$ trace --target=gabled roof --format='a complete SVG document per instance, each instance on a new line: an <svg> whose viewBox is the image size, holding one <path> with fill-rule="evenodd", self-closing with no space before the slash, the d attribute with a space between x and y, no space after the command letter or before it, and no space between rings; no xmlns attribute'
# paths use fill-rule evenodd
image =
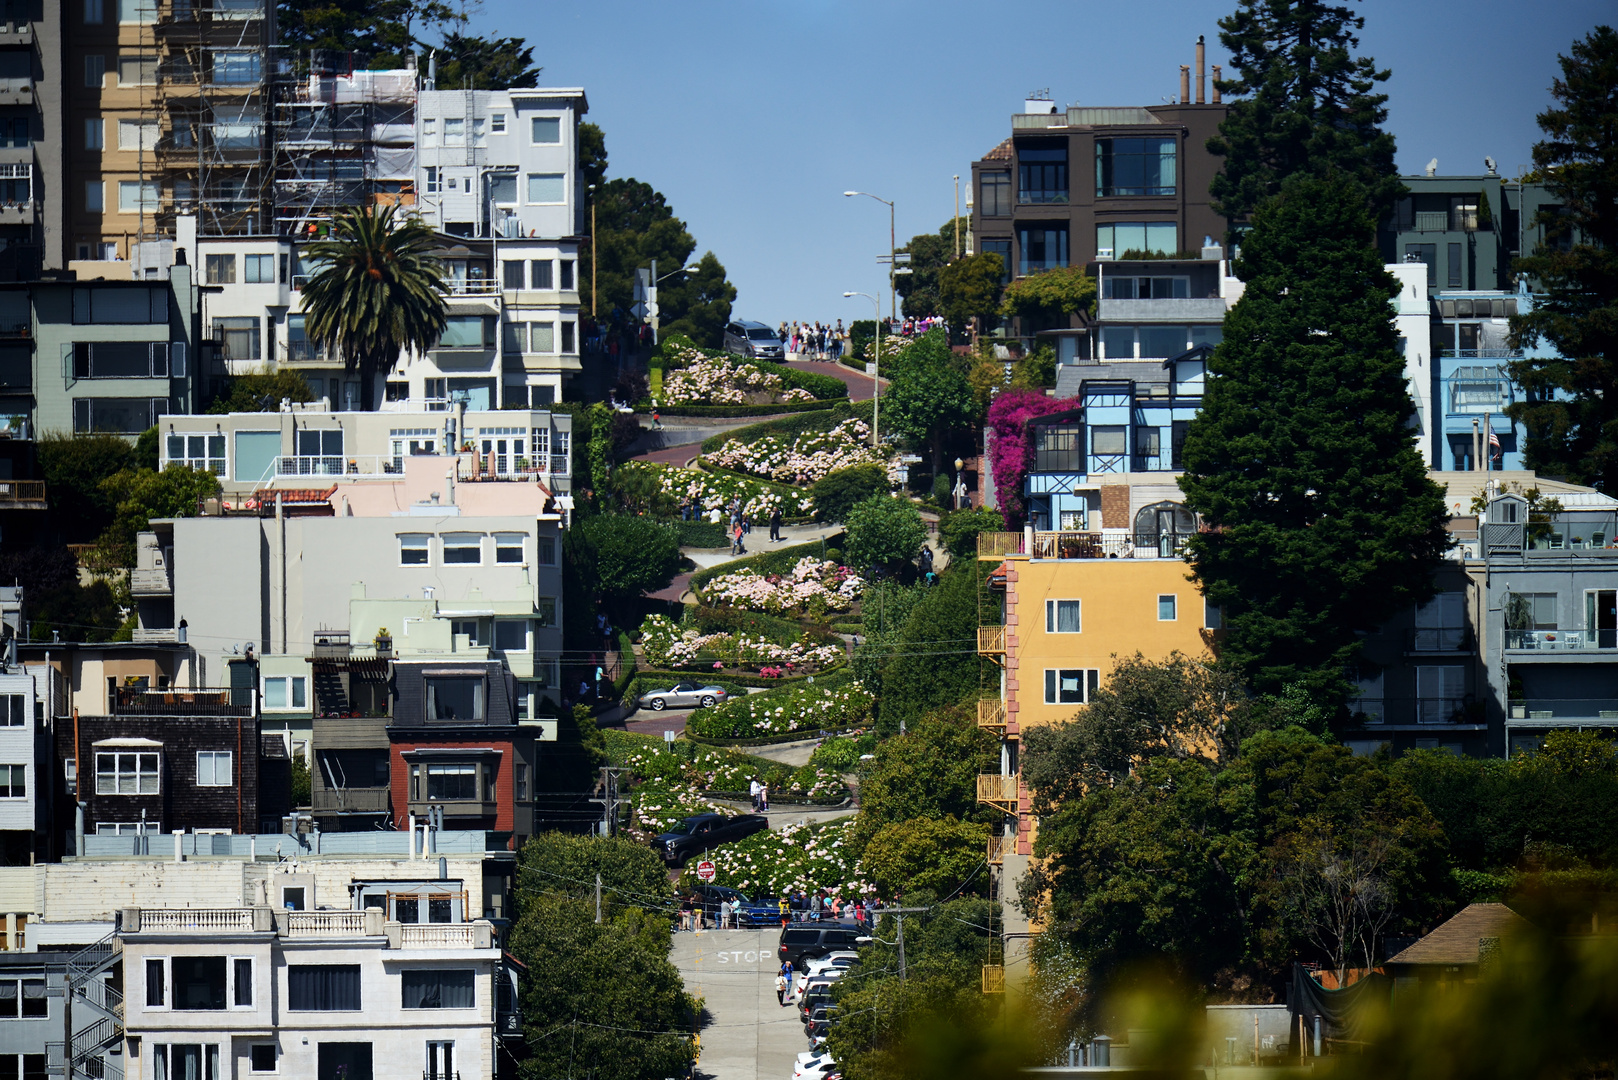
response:
<svg viewBox="0 0 1618 1080"><path fill-rule="evenodd" d="M1200 360L1205 363L1209 360L1215 351L1213 345L1201 344L1174 356L1167 358L1163 364L1163 368L1168 368L1178 363L1196 360Z"/></svg>
<svg viewBox="0 0 1618 1080"><path fill-rule="evenodd" d="M1010 161L1014 159L1013 140L1008 137L985 155L982 160L999 160Z"/></svg>
<svg viewBox="0 0 1618 1080"><path fill-rule="evenodd" d="M1394 965L1405 964L1455 966L1476 965L1480 957L1479 941L1483 938L1498 938L1529 928L1531 924L1505 905L1498 903L1475 903L1468 906L1433 931L1387 961Z"/></svg>

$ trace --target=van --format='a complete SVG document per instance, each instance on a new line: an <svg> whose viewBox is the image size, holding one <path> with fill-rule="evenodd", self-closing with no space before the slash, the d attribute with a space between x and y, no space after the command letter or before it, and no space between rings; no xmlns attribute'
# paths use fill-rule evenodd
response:
<svg viewBox="0 0 1618 1080"><path fill-rule="evenodd" d="M778 961L791 962L796 970L801 968L806 960L821 958L834 951L856 949L860 932L852 927L816 925L794 925L782 929L778 951Z"/></svg>
<svg viewBox="0 0 1618 1080"><path fill-rule="evenodd" d="M763 323L744 320L732 320L725 328L722 340L723 349L727 352L748 358L776 361L785 361L785 347L776 332Z"/></svg>

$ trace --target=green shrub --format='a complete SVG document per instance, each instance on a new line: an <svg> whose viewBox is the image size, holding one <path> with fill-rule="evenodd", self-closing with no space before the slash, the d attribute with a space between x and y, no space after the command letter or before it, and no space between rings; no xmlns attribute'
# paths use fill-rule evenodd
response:
<svg viewBox="0 0 1618 1080"><path fill-rule="evenodd" d="M710 738L735 739L757 736L771 736L796 731L837 730L869 724L874 697L856 682L830 687L817 682L814 686L800 685L783 694L754 695L710 709L696 709L688 719L687 730L693 734Z"/></svg>
<svg viewBox="0 0 1618 1080"><path fill-rule="evenodd" d="M850 510L847 519L847 538L845 548L851 565L862 571L869 567L890 565L914 558L920 550L926 538L926 528L915 505L907 500L880 495L860 502Z"/></svg>
<svg viewBox="0 0 1618 1080"><path fill-rule="evenodd" d="M725 524L700 520L677 520L674 524L679 534L680 547L707 548L727 548L730 543Z"/></svg>
<svg viewBox="0 0 1618 1080"><path fill-rule="evenodd" d="M817 541L780 548L771 549L750 557L726 562L699 572L691 580L691 586L700 593L702 586L715 577L745 568L749 568L760 574L783 573L790 571L799 560L807 556L821 557L823 545L829 559L832 543L839 537L833 536L824 541Z"/></svg>
<svg viewBox="0 0 1618 1080"><path fill-rule="evenodd" d="M863 752L859 740L840 736L825 740L813 753L809 762L842 772L848 772L853 770Z"/></svg>
<svg viewBox="0 0 1618 1080"><path fill-rule="evenodd" d="M881 465L867 464L830 472L811 487L817 521L843 521L854 506L868 498L888 492L890 487L886 473Z"/></svg>
<svg viewBox="0 0 1618 1080"><path fill-rule="evenodd" d="M935 504L946 509L950 505L952 484L947 474L938 474L933 479L931 487L931 495Z"/></svg>
<svg viewBox="0 0 1618 1080"><path fill-rule="evenodd" d="M834 377L801 371L784 365L760 360L751 360L751 364L762 371L779 376L788 387L806 389L820 401L847 399L849 394L848 384Z"/></svg>
<svg viewBox="0 0 1618 1080"><path fill-rule="evenodd" d="M941 519L939 527L940 536L951 555L957 558L974 558L976 554L976 540L979 533L1005 530L1004 520L999 511L985 507L968 507L949 513Z"/></svg>
<svg viewBox="0 0 1618 1080"><path fill-rule="evenodd" d="M701 452L707 455L718 450L724 443L734 440L749 442L768 436L791 439L803 434L829 431L848 419L861 419L868 423L871 418L871 400L858 402L836 401L830 409L822 409L785 416L738 428L708 438L701 445Z"/></svg>

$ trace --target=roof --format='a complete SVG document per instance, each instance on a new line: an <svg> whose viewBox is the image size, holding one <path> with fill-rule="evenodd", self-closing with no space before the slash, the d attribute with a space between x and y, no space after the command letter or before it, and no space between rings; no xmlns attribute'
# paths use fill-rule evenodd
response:
<svg viewBox="0 0 1618 1080"><path fill-rule="evenodd" d="M1449 966L1472 965L1479 963L1479 939L1502 937L1532 925L1505 905L1498 903L1475 903L1468 906L1433 931L1390 959L1388 964L1438 965Z"/></svg>
<svg viewBox="0 0 1618 1080"><path fill-rule="evenodd" d="M1469 514L1472 500L1492 481L1498 483L1500 492L1510 494L1537 488L1544 496L1553 496L1567 509L1592 510L1618 508L1618 501L1589 487L1537 476L1530 470L1507 470L1503 471L1430 471L1428 477L1445 489L1445 504L1452 514Z"/></svg>
<svg viewBox="0 0 1618 1080"><path fill-rule="evenodd" d="M985 154L982 160L1000 160L1007 161L1014 160L1013 139L1009 137Z"/></svg>

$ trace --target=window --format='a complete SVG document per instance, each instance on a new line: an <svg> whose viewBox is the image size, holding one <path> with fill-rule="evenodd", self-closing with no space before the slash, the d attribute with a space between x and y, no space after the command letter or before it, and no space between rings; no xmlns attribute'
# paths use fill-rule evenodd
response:
<svg viewBox="0 0 1618 1080"><path fill-rule="evenodd" d="M559 289L564 290L573 290L575 286L575 261L565 259L560 261L560 272Z"/></svg>
<svg viewBox="0 0 1618 1080"><path fill-rule="evenodd" d="M540 537L536 539L537 557L536 561L541 565L555 565L555 540L551 537Z"/></svg>
<svg viewBox="0 0 1618 1080"><path fill-rule="evenodd" d="M445 145L464 143L465 135L465 120L461 117L445 117L443 131Z"/></svg>
<svg viewBox="0 0 1618 1080"><path fill-rule="evenodd" d="M250 1049L250 1071L256 1073L272 1073L276 1071L277 1063L276 1047L272 1044L251 1044Z"/></svg>
<svg viewBox="0 0 1618 1080"><path fill-rule="evenodd" d="M247 283L276 283L275 254L247 254L243 256L244 270L243 280Z"/></svg>
<svg viewBox="0 0 1618 1080"><path fill-rule="evenodd" d="M106 59L104 55L85 55L84 83L87 88L100 89L103 85L105 77Z"/></svg>
<svg viewBox="0 0 1618 1080"><path fill-rule="evenodd" d="M1083 704L1089 702L1099 687L1099 669L1045 669L1045 704Z"/></svg>
<svg viewBox="0 0 1618 1080"><path fill-rule="evenodd" d="M1189 276L1170 276L1138 277L1131 275L1106 274L1104 282L1104 299L1181 299L1189 297Z"/></svg>
<svg viewBox="0 0 1618 1080"><path fill-rule="evenodd" d="M155 212L160 202L159 184L155 181L119 181L119 210L126 213L147 212Z"/></svg>
<svg viewBox="0 0 1618 1080"><path fill-rule="evenodd" d="M163 1008L166 1004L166 965L164 960L159 958L148 958L145 962L146 990L145 1005L149 1008Z"/></svg>
<svg viewBox="0 0 1618 1080"><path fill-rule="evenodd" d="M173 992L172 1007L177 1010L211 1011L226 1009L226 958L222 956L185 956L172 958Z"/></svg>
<svg viewBox="0 0 1618 1080"><path fill-rule="evenodd" d="M358 1011L362 1010L360 965L288 965L288 1008L293 1011Z"/></svg>
<svg viewBox="0 0 1618 1080"><path fill-rule="evenodd" d="M1463 276L1462 245L1458 243L1448 243L1447 250L1446 268L1447 272L1447 287L1454 289L1463 288Z"/></svg>
<svg viewBox="0 0 1618 1080"><path fill-rule="evenodd" d="M1159 557L1168 558L1176 556L1185 541L1196 529L1195 516L1182 504L1164 502L1145 507L1136 514L1134 522L1134 545L1138 548L1155 549Z"/></svg>
<svg viewBox="0 0 1618 1080"><path fill-rule="evenodd" d="M145 122L137 120L122 119L118 120L118 146L120 150L151 150L155 148L159 130L158 124L154 121Z"/></svg>
<svg viewBox="0 0 1618 1080"><path fill-rule="evenodd" d="M1019 274L1024 276L1044 270L1067 266L1069 261L1068 229L1066 225L1043 224L1019 228L1018 233L1021 256Z"/></svg>
<svg viewBox="0 0 1618 1080"><path fill-rule="evenodd" d="M486 317L481 315L453 315L448 317L439 344L439 348L485 348L493 343L486 338Z"/></svg>
<svg viewBox="0 0 1618 1080"><path fill-rule="evenodd" d="M980 175L979 213L986 216L1009 216L1012 212L1012 203L1010 175L1004 172L988 172Z"/></svg>
<svg viewBox="0 0 1618 1080"><path fill-rule="evenodd" d="M440 194L442 190L441 170L435 166L424 167L425 189L426 194ZM430 121L426 121L429 126L425 129L430 133Z"/></svg>
<svg viewBox="0 0 1618 1080"><path fill-rule="evenodd" d="M479 622L475 619L456 619L451 621L453 637L467 636L469 647L479 647Z"/></svg>
<svg viewBox="0 0 1618 1080"><path fill-rule="evenodd" d="M426 765L427 787L426 796L428 800L449 801L478 801L477 785L478 769L476 763L440 763Z"/></svg>
<svg viewBox="0 0 1618 1080"><path fill-rule="evenodd" d="M219 1064L219 1047L215 1044L153 1044L152 1080L221 1080Z"/></svg>
<svg viewBox="0 0 1618 1080"><path fill-rule="evenodd" d="M426 678L427 714L428 719L441 721L480 720L483 716L483 679L473 676L440 676Z"/></svg>
<svg viewBox="0 0 1618 1080"><path fill-rule="evenodd" d="M370 1042L323 1042L318 1044L317 1067L314 1080L373 1080L373 1048Z"/></svg>
<svg viewBox="0 0 1618 1080"><path fill-rule="evenodd" d="M504 113L493 113L490 118L490 126L492 133L499 134L504 134L506 131L506 117Z"/></svg>
<svg viewBox="0 0 1618 1080"><path fill-rule="evenodd" d="M1127 428L1123 426L1096 426L1091 429L1092 437L1092 454L1099 456L1118 456L1127 453Z"/></svg>
<svg viewBox="0 0 1618 1080"><path fill-rule="evenodd" d="M104 0L84 0L84 23L89 24L102 24L105 20L105 13Z"/></svg>
<svg viewBox="0 0 1618 1080"><path fill-rule="evenodd" d="M496 555L496 562L506 564L519 564L523 562L524 544L524 534L518 533L504 533L495 535Z"/></svg>
<svg viewBox="0 0 1618 1080"><path fill-rule="evenodd" d="M400 546L400 565L427 565L429 561L429 538L427 534L404 534L399 536Z"/></svg>
<svg viewBox="0 0 1618 1080"><path fill-rule="evenodd" d="M521 762L517 762L514 768L514 798L518 801L526 801L530 798L529 791L530 779L529 764ZM526 702L527 694L523 693L519 696L520 701Z"/></svg>
<svg viewBox="0 0 1618 1080"><path fill-rule="evenodd" d="M572 321L562 321L561 326L561 344L560 351L564 354L571 354L576 352L575 335L576 324Z"/></svg>
<svg viewBox="0 0 1618 1080"><path fill-rule="evenodd" d="M156 22L156 0L116 0L118 21L122 23L136 23L148 24Z"/></svg>
<svg viewBox="0 0 1618 1080"><path fill-rule="evenodd" d="M1176 193L1176 140L1172 137L1096 139L1096 193L1098 197L1115 196L1172 195Z"/></svg>
<svg viewBox="0 0 1618 1080"><path fill-rule="evenodd" d="M452 533L443 535L443 564L481 564L482 545L482 534L469 533Z"/></svg>
<svg viewBox="0 0 1618 1080"><path fill-rule="evenodd" d="M1122 259L1137 254L1173 255L1178 249L1177 223L1172 222L1117 222L1096 225L1096 253L1098 258Z"/></svg>
<svg viewBox="0 0 1618 1080"><path fill-rule="evenodd" d="M166 378L170 375L169 360L169 346L166 342L121 341L75 342L72 347L73 375L74 379L133 378Z"/></svg>
<svg viewBox="0 0 1618 1080"><path fill-rule="evenodd" d="M527 202L531 204L559 204L565 202L564 174L527 174Z"/></svg>
<svg viewBox="0 0 1618 1080"><path fill-rule="evenodd" d="M74 433L103 432L138 435L152 427L167 410L168 398L76 398L72 400Z"/></svg>
<svg viewBox="0 0 1618 1080"><path fill-rule="evenodd" d="M0 726L22 727L26 725L28 713L26 706L26 698L22 695L6 695L0 698Z"/></svg>
<svg viewBox="0 0 1618 1080"><path fill-rule="evenodd" d="M42 1018L48 1016L48 1005L45 978L0 979L0 1019L25 1018Z"/></svg>
<svg viewBox="0 0 1618 1080"><path fill-rule="evenodd" d="M533 117L531 121L531 140L534 145L555 145L561 143L560 118L552 117Z"/></svg>
<svg viewBox="0 0 1618 1080"><path fill-rule="evenodd" d="M232 963L232 1004L236 1007L250 1008L254 1005L253 962L251 958L233 958Z"/></svg>
<svg viewBox="0 0 1618 1080"><path fill-rule="evenodd" d="M104 150L104 135L105 127L103 117L88 117L84 121L84 149L89 150Z"/></svg>
<svg viewBox="0 0 1618 1080"><path fill-rule="evenodd" d="M538 354L547 354L555 352L555 324L550 322L536 322L528 324L529 332L529 348L525 351Z"/></svg>
<svg viewBox="0 0 1618 1080"><path fill-rule="evenodd" d="M408 1009L475 1008L475 972L471 969L434 969L418 970L406 969L401 972L402 1007Z"/></svg>
<svg viewBox="0 0 1618 1080"><path fill-rule="evenodd" d="M234 254L206 254L205 259L205 274L206 282L210 284L227 284L234 283L236 279L236 259Z"/></svg>
<svg viewBox="0 0 1618 1080"><path fill-rule="evenodd" d="M197 756L197 786L232 786L234 782L232 763L232 751L198 751Z"/></svg>
<svg viewBox="0 0 1618 1080"><path fill-rule="evenodd" d="M155 752L97 752L96 757L96 794L101 795L149 795L159 793L159 754Z"/></svg>
<svg viewBox="0 0 1618 1080"><path fill-rule="evenodd" d="M528 650L528 622L524 620L496 620L494 627L494 646L496 650L504 652L523 652Z"/></svg>
<svg viewBox="0 0 1618 1080"><path fill-rule="evenodd" d="M156 83L157 56L142 54L119 56L118 61L118 82L120 86L150 85Z"/></svg>
<svg viewBox="0 0 1618 1080"><path fill-rule="evenodd" d="M262 350L262 335L260 319L255 316L237 316L233 317L218 317L213 320L215 338L222 342L225 360L260 360ZM232 258L230 280L234 281L234 263Z"/></svg>
<svg viewBox="0 0 1618 1080"><path fill-rule="evenodd" d="M1045 605L1046 609L1046 633L1081 633L1081 600L1047 600Z"/></svg>
<svg viewBox="0 0 1618 1080"><path fill-rule="evenodd" d="M1019 201L1023 203L1066 203L1068 199L1068 182L1067 171L1068 151L1066 138L1051 139L1028 139L1017 144Z"/></svg>
<svg viewBox="0 0 1618 1080"><path fill-rule="evenodd" d="M556 599L552 597L541 597L536 600L536 610L538 614L538 622L541 627L553 627L557 625L556 614Z"/></svg>
<svg viewBox="0 0 1618 1080"><path fill-rule="evenodd" d="M530 264L532 285L533 290L549 290L553 288L553 260L532 260Z"/></svg>
<svg viewBox="0 0 1618 1080"><path fill-rule="evenodd" d="M422 1080L452 1080L456 1075L454 1068L453 1041L430 1041L426 1043L427 1051L427 1061Z"/></svg>
<svg viewBox="0 0 1618 1080"><path fill-rule="evenodd" d="M100 213L105 211L104 184L99 180L85 181L85 210L89 213Z"/></svg>
<svg viewBox="0 0 1618 1080"><path fill-rule="evenodd" d="M1223 628L1223 615L1222 608L1213 604L1204 597L1204 628L1217 630Z"/></svg>
<svg viewBox="0 0 1618 1080"><path fill-rule="evenodd" d="M1157 597L1157 615L1158 621L1177 621L1177 596L1173 594L1162 594Z"/></svg>
<svg viewBox="0 0 1618 1080"><path fill-rule="evenodd" d="M503 261L503 287L508 290L521 290L527 287L525 277L526 265L525 261Z"/></svg>
<svg viewBox="0 0 1618 1080"><path fill-rule="evenodd" d="M1555 630L1559 627L1557 611L1558 593L1522 593L1514 592L1506 594L1503 601L1503 612L1506 630Z"/></svg>
<svg viewBox="0 0 1618 1080"><path fill-rule="evenodd" d="M281 895L283 909L293 911L301 911L306 909L306 890L302 887L283 887Z"/></svg>
<svg viewBox="0 0 1618 1080"><path fill-rule="evenodd" d="M303 709L307 707L307 676L271 676L264 679L264 709L271 710Z"/></svg>
<svg viewBox="0 0 1618 1080"><path fill-rule="evenodd" d="M1452 721L1464 706L1466 669L1458 665L1448 666L1416 666L1418 723L1443 723Z"/></svg>
<svg viewBox="0 0 1618 1080"><path fill-rule="evenodd" d="M488 179L490 199L495 203L501 205L513 205L517 203L517 176L513 173L499 173L490 175Z"/></svg>

